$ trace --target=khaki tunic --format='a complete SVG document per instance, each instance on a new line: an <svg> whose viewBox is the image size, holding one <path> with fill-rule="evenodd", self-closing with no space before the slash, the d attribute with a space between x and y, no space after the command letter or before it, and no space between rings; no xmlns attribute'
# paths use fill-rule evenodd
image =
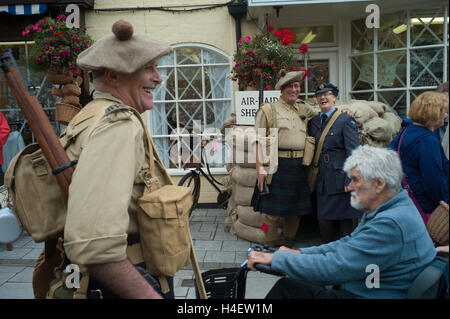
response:
<svg viewBox="0 0 450 319"><path fill-rule="evenodd" d="M305 147L305 141L307 132L307 125L306 121L300 118L296 111L303 112L303 106L296 102L293 106L287 103L280 97L276 102L272 103L272 107L275 107L277 126L279 128L278 133L278 148L286 150L303 150ZM259 128L267 128L268 123L264 113L260 108L255 116L255 128L257 133Z"/></svg>
<svg viewBox="0 0 450 319"><path fill-rule="evenodd" d="M136 213L140 210L137 201L142 195L144 188L144 184L139 182L138 173L145 162L144 131L140 122L130 111L122 110L103 115L92 131L86 130L79 135L75 143L71 144L67 150L70 159L78 158L78 163L74 172L69 190L68 208L64 236L64 244L66 255L72 263L83 264L91 264L121 261L126 258L127 233L138 233ZM108 100L111 104L124 103L109 94L96 92L93 102L100 98ZM167 182L163 177L161 165L156 165L155 173L163 185ZM87 109L91 106L96 107L91 102L83 110ZM85 145L83 149L80 140L86 140Z"/></svg>

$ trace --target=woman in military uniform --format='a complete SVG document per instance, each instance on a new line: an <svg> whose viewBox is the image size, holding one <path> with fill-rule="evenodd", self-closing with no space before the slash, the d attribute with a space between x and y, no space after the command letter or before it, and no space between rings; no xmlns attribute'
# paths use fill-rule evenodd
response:
<svg viewBox="0 0 450 319"><path fill-rule="evenodd" d="M265 215L265 223L264 227L266 243L271 246L284 245L292 245L298 228L300 216L311 213L310 196L305 169L302 163L305 145L307 124L303 106L297 102L300 92L300 85L305 75L303 71L285 73L282 69L281 77L275 87L277 90L281 90L281 96L278 101L270 104L272 117L272 123L278 130L278 166L276 172L271 176L270 187L270 194L260 197L259 211ZM258 176L258 188L263 191L263 185L268 176L263 166L262 155L262 144L258 143L256 149L257 158L256 165ZM259 138L263 138L264 131L269 130L267 116L261 108L255 116L255 128ZM278 236L279 218L283 218L283 237Z"/></svg>
<svg viewBox="0 0 450 319"><path fill-rule="evenodd" d="M350 206L350 194L347 189L350 180L342 170L343 164L347 157L351 155L352 150L359 146L359 140L357 126L355 121L349 114L341 113L331 127L324 140L318 165L319 169L315 191L317 203L317 215L320 233L323 241L327 243L338 239L351 233L353 229L353 219L360 218L362 213L356 210ZM318 150L318 146L321 135L330 119L337 110L335 103L339 91L337 87L331 83L324 83L319 86L315 93L317 101L321 110L320 114L311 119L308 125L309 134L316 138L316 153Z"/></svg>

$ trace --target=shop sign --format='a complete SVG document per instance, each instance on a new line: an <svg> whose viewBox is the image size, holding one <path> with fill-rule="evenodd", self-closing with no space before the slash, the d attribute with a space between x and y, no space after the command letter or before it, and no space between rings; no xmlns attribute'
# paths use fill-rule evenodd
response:
<svg viewBox="0 0 450 319"><path fill-rule="evenodd" d="M254 125L255 121L254 119L255 115L258 110L260 105L259 100L259 91L236 91L235 94L236 123L236 124L241 125ZM269 91L264 91L263 99L264 99L263 103L272 103L278 100L280 96L280 90L271 90Z"/></svg>

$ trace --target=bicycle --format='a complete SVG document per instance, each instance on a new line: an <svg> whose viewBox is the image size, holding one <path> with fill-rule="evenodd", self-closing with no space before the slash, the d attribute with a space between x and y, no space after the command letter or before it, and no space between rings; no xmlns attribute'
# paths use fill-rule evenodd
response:
<svg viewBox="0 0 450 319"><path fill-rule="evenodd" d="M192 208L189 214L190 216L193 210L197 207L200 194L201 182L200 177L203 176L217 191L219 193L217 199L217 206L226 209L229 201L230 195L227 191L223 191L217 186L219 185L223 186L223 184L215 179L212 175L209 166L208 161L204 161L203 156L205 153L203 152L204 146L203 141L200 146L201 146L201 152L200 156L201 160L194 169L190 170L187 174L182 177L177 186L183 186L192 188L193 203ZM202 163L204 163L207 169L207 173L206 174L202 166Z"/></svg>

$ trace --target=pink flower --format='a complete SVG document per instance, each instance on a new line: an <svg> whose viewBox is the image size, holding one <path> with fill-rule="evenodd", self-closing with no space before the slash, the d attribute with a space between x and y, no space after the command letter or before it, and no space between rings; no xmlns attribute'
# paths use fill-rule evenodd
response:
<svg viewBox="0 0 450 319"><path fill-rule="evenodd" d="M30 33L30 30L27 29L22 32L22 36L24 36Z"/></svg>
<svg viewBox="0 0 450 319"><path fill-rule="evenodd" d="M250 42L251 41L251 37L250 36L246 36L245 39L246 42Z"/></svg>
<svg viewBox="0 0 450 319"><path fill-rule="evenodd" d="M242 46L242 38L240 38L238 42L240 46L241 44Z"/></svg>

